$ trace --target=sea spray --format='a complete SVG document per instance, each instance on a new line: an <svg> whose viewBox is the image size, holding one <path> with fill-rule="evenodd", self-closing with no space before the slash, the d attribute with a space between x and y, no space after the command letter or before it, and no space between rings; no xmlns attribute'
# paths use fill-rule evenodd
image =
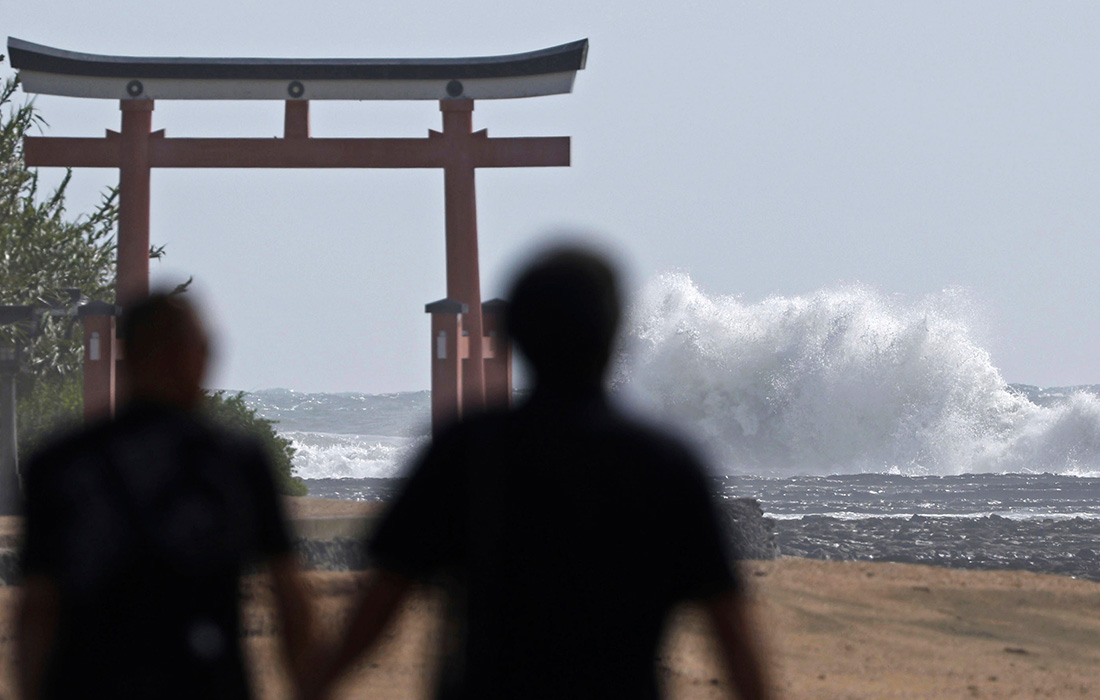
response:
<svg viewBox="0 0 1100 700"><path fill-rule="evenodd" d="M950 474L977 471L1049 471L1065 473L1100 469L1100 401L1081 392L1054 407L1040 407L1007 386L986 350L973 339L965 296L954 290L906 304L862 286L846 286L797 297L774 297L755 303L704 294L686 274L665 274L649 282L633 308L616 368L616 385L629 400L679 425L703 443L721 472L776 475L887 472L907 474Z"/></svg>

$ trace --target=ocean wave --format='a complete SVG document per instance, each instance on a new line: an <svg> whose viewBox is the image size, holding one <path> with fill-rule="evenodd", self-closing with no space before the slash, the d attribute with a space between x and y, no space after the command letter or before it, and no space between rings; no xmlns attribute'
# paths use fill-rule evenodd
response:
<svg viewBox="0 0 1100 700"><path fill-rule="evenodd" d="M879 473L912 475L999 472L1085 474L1100 471L1100 398L1086 391L1073 392L1051 405L1039 405L1007 386L988 353L974 338L967 295L953 290L908 303L857 285L823 290L807 296L773 297L757 303L703 293L686 274L665 274L648 283L632 312L621 355L617 361L615 384L632 404L675 424L699 441L722 472L769 475Z"/></svg>
<svg viewBox="0 0 1100 700"><path fill-rule="evenodd" d="M296 431L288 431L281 434L290 440L295 452L293 460L296 475L306 479L335 479L396 478L404 476L410 460L420 444L420 440L400 440L396 438Z"/></svg>

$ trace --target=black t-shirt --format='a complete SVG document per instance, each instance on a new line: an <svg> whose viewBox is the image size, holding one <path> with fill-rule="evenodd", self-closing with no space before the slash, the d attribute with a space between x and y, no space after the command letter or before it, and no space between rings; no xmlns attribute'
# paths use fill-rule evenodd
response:
<svg viewBox="0 0 1100 700"><path fill-rule="evenodd" d="M43 698L109 697L125 698L247 698L249 693L239 642L239 581L244 565L290 552L290 542L267 457L258 443L215 427L193 414L154 404L137 404L123 411L115 420L90 427L52 445L32 458L26 477L26 524L22 561L26 576L45 575L57 585L60 595L59 623L44 682Z"/></svg>
<svg viewBox="0 0 1100 700"><path fill-rule="evenodd" d="M738 584L699 463L680 443L618 415L600 396L574 397L537 396L514 412L487 415L458 425L437 438L415 466L409 482L377 529L370 551L381 567L418 580L441 583L448 591L450 609L439 689L442 698L652 698L658 696L654 660L667 613L678 603L736 590Z"/></svg>

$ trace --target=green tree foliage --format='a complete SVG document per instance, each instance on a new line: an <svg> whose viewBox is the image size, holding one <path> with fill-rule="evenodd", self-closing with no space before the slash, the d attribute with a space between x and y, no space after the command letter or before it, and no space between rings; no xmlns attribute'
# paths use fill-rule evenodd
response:
<svg viewBox="0 0 1100 700"><path fill-rule="evenodd" d="M34 304L62 301L65 288L78 288L91 298L114 301L113 277L115 262L114 226L117 219L116 191L110 190L92 214L69 219L66 215L64 199L71 176L70 171L54 190L42 196L37 172L26 169L22 151L23 137L46 124L29 103L15 104L11 101L19 82L13 78L7 80L0 89L0 304ZM81 342L70 333L69 319L47 318L31 347L29 378L69 374L79 369L81 360ZM10 340L15 333L27 333L28 329L10 326L0 329L3 340Z"/></svg>
<svg viewBox="0 0 1100 700"><path fill-rule="evenodd" d="M17 423L20 460L25 463L35 449L42 441L58 431L78 424L82 418L83 406L82 371L78 371L62 375L51 374L34 380L31 389L18 391ZM21 379L28 378L24 374Z"/></svg>
<svg viewBox="0 0 1100 700"><path fill-rule="evenodd" d="M0 87L0 304L33 305L64 301L65 288L77 288L90 298L114 301L115 241L112 233L117 218L116 191L109 191L92 214L68 218L64 197L72 174L68 172L56 188L44 193L37 172L26 168L23 158L23 137L41 129L46 123L29 102L18 104L13 100L19 81L10 77ZM71 318L44 316L37 333L31 334L31 328L15 324L0 327L0 343L28 342L27 371L21 374L18 383L20 439L24 454L40 437L60 423L78 421L81 410L81 380L82 342Z"/></svg>
<svg viewBox="0 0 1100 700"><path fill-rule="evenodd" d="M230 429L252 435L260 440L267 451L274 469L276 486L281 494L295 496L304 496L307 492L307 487L301 478L293 476L292 458L295 451L288 440L278 435L274 429L272 421L259 416L256 411L245 404L243 392L231 393L218 391L207 394L203 407L213 421Z"/></svg>

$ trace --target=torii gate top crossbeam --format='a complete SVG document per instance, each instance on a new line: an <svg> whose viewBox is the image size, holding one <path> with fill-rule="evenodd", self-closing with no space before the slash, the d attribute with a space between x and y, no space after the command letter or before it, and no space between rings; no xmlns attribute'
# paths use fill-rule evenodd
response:
<svg viewBox="0 0 1100 700"><path fill-rule="evenodd" d="M8 50L13 68L18 68L24 91L31 93L105 99L298 100L421 100L518 98L571 92L576 72L585 67L588 39L536 51L502 56L471 58L344 59L212 58L162 58L109 56L71 52L8 37Z"/></svg>

